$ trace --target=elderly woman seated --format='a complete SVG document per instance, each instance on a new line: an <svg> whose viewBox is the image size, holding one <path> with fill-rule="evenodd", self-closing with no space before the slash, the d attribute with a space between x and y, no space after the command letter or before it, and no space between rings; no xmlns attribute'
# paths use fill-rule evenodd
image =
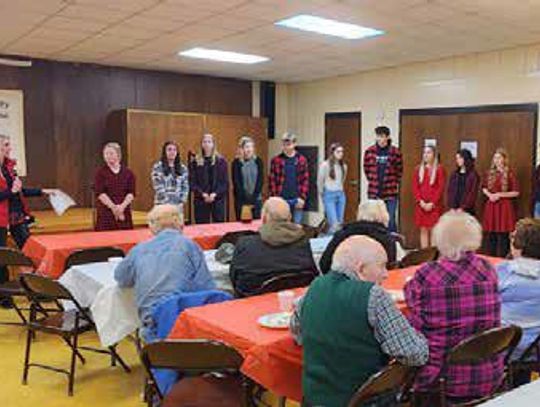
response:
<svg viewBox="0 0 540 407"><path fill-rule="evenodd" d="M500 326L500 297L498 292L496 271L488 261L476 255L475 251L480 247L482 238L481 226L475 218L464 212L451 211L442 216L433 231L433 241L441 256L440 260L428 263L421 267L405 287L406 302L410 311L409 320L413 326L424 334L429 343L430 356L427 364L421 368L416 377L415 388L416 392L424 392L436 389L446 353L463 340L483 331ZM501 383L503 376L503 361L499 356L476 365L465 364L449 367L445 374L447 378L446 397L451 401L460 401L484 396L492 393Z"/></svg>
<svg viewBox="0 0 540 407"><path fill-rule="evenodd" d="M359 205L357 213L357 221L349 224L344 225L343 229L335 233L334 236L326 248L319 262L320 269L322 273L326 273L330 270L334 253L340 243L349 237L355 235L361 235L368 236L379 242L384 248L388 258L388 262L392 264L401 259L405 253L398 241L396 235L389 231L388 227L390 218L385 203L381 200L367 200Z"/></svg>
<svg viewBox="0 0 540 407"><path fill-rule="evenodd" d="M502 306L502 324L511 324L519 326L523 329L522 339L512 357L517 359L537 337L540 333L540 220L529 218L520 220L512 237L512 252L513 260L499 264L497 268L499 279L499 290L501 294ZM527 371L517 376L517 381L521 384L529 381L530 375Z"/></svg>
<svg viewBox="0 0 540 407"><path fill-rule="evenodd" d="M332 271L316 279L310 286L306 294L297 305L291 323L291 329L297 341L302 343L304 359L302 383L306 405L332 407L345 406L359 386L388 363L389 359L396 358L407 365L416 366L424 364L428 357L427 343L424 337L413 329L401 312L397 309L391 297L378 284L386 278L387 255L380 243L366 236L353 236L341 243L335 253L332 265Z"/></svg>

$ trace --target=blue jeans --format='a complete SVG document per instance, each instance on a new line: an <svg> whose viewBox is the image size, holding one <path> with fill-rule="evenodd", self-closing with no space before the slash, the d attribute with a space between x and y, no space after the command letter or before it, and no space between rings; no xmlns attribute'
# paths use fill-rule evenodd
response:
<svg viewBox="0 0 540 407"><path fill-rule="evenodd" d="M538 219L540 219L540 202L536 202L535 204L534 213L534 217Z"/></svg>
<svg viewBox="0 0 540 407"><path fill-rule="evenodd" d="M340 224L343 224L345 207L346 203L346 199L345 194L343 190L339 191L332 191L324 190L322 196L323 201L327 220L329 225L329 230L331 234L336 231Z"/></svg>
<svg viewBox="0 0 540 407"><path fill-rule="evenodd" d="M303 219L303 213L304 213L303 209L298 209L295 207L297 202L297 198L293 198L295 199L285 199L289 206L292 217L293 222L297 224L301 224Z"/></svg>
<svg viewBox="0 0 540 407"><path fill-rule="evenodd" d="M396 215L397 207L399 202L398 198L389 198L384 200L385 203L390 217L389 228L388 228L390 232L397 232L397 228Z"/></svg>

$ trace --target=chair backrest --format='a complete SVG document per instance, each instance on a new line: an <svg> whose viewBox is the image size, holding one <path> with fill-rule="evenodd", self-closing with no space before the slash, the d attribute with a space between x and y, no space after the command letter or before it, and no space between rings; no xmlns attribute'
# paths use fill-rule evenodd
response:
<svg viewBox="0 0 540 407"><path fill-rule="evenodd" d="M466 339L455 346L449 351L446 357L446 365L475 364L486 360L506 352L505 362L508 360L512 352L521 340L522 332L521 328L513 325L509 326L493 328L472 336Z"/></svg>
<svg viewBox="0 0 540 407"><path fill-rule="evenodd" d="M519 363L527 362L528 361L532 358L535 362L540 363L540 333L530 344L521 355L517 361Z"/></svg>
<svg viewBox="0 0 540 407"><path fill-rule="evenodd" d="M75 302L75 301L70 292L62 285L57 281L47 277L35 274L24 273L19 276L19 280L22 286L31 300L45 301L50 301L67 300Z"/></svg>
<svg viewBox="0 0 540 407"><path fill-rule="evenodd" d="M224 243L230 243L234 245L236 245L236 244L240 238L246 236L256 235L259 233L258 232L251 230L243 230L245 231L241 231L229 232L222 236L220 240L216 243L216 248L218 248Z"/></svg>
<svg viewBox="0 0 540 407"><path fill-rule="evenodd" d="M65 261L64 270L68 270L69 268L74 266L79 265L98 262L103 262L107 261L111 257L124 257L124 253L122 249L114 247L96 247L98 248L83 249L72 252Z"/></svg>
<svg viewBox="0 0 540 407"><path fill-rule="evenodd" d="M428 248L420 249L409 251L405 256L400 262L400 267L403 268L419 265L428 262L436 260L438 256L438 252L437 248L433 247Z"/></svg>
<svg viewBox="0 0 540 407"><path fill-rule="evenodd" d="M29 267L33 269L35 268L33 261L19 250L5 247L0 247L0 266L16 266Z"/></svg>
<svg viewBox="0 0 540 407"><path fill-rule="evenodd" d="M309 286L316 276L312 271L301 271L303 272L288 273L273 277L265 281L257 291L257 295L262 294L280 291L283 290L296 288Z"/></svg>
<svg viewBox="0 0 540 407"><path fill-rule="evenodd" d="M361 407L365 402L378 396L386 394L393 391L397 392L408 384L414 375L415 369L397 362L395 362L390 364L369 378L355 393L349 402L348 407Z"/></svg>

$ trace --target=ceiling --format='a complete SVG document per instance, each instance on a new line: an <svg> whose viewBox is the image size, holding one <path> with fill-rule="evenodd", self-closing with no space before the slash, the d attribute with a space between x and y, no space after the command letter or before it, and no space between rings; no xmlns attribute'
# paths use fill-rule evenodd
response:
<svg viewBox="0 0 540 407"><path fill-rule="evenodd" d="M154 69L283 82L305 81L414 62L470 53L506 48L540 41L540 0L509 1L505 0L47 0L0 0L0 54L21 55L32 57L149 69ZM363 40L346 40L274 26L275 21L299 13L307 13L384 30L387 35ZM177 57L177 51L199 46L262 55L271 58L269 62L253 65L228 64Z"/></svg>

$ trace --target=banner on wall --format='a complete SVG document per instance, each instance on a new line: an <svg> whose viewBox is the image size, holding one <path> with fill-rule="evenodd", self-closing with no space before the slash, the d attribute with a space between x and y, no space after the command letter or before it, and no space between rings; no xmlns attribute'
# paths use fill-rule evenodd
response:
<svg viewBox="0 0 540 407"><path fill-rule="evenodd" d="M23 90L4 90L0 89L0 133L9 136L12 147L11 157L17 160L17 171L20 176L26 176L26 170L25 147L24 124L24 115Z"/></svg>

